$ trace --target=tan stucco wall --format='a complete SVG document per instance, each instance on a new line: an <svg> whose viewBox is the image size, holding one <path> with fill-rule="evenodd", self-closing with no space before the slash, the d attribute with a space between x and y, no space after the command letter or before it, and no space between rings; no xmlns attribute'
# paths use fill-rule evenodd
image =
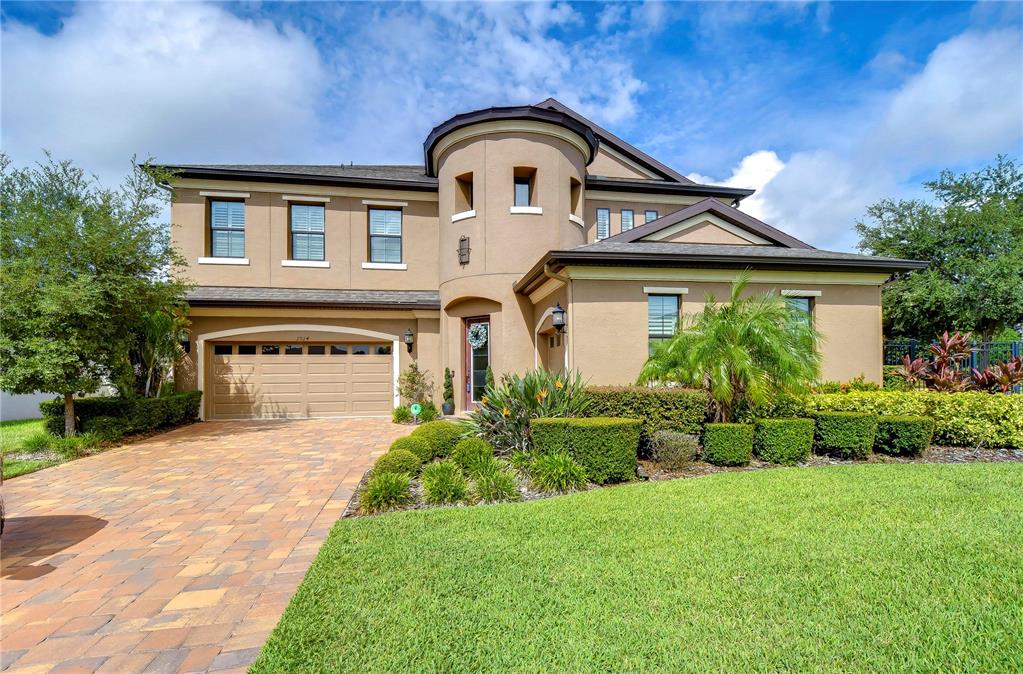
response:
<svg viewBox="0 0 1023 674"><path fill-rule="evenodd" d="M588 175L595 176L636 179L649 179L658 177L651 173L642 171L622 160L612 156L605 150L601 148L587 169Z"/></svg>
<svg viewBox="0 0 1023 674"><path fill-rule="evenodd" d="M403 204L403 260L408 270L368 270L361 267L368 259L368 207L362 200L372 198L371 191L364 196L331 196L325 207L325 258L330 264L329 268L283 267L280 261L288 259L288 202L282 196L308 193L301 185L281 187L279 192L249 192L245 210L245 254L249 261L249 265L220 265L198 264L198 258L209 256L208 246L207 197L200 196L201 189L176 188L172 208L172 239L188 265L187 276L199 285L304 288L340 288L435 289L437 285L437 205L435 201L386 199Z"/></svg>
<svg viewBox="0 0 1023 674"><path fill-rule="evenodd" d="M720 302L729 296L728 283L650 281L574 280L570 283L569 336L570 363L595 384L626 384L634 382L647 356L647 297L643 286L688 288L688 294L681 296L682 314L693 314L702 310L706 293L713 293ZM880 287L875 285L819 285L804 283L751 284L748 292L761 292L771 289L795 288L805 290L821 290L821 296L815 298L814 323L822 333L823 379L845 381L862 374L871 381L881 382L882 353Z"/></svg>
<svg viewBox="0 0 1023 674"><path fill-rule="evenodd" d="M751 242L710 222L703 222L658 240L658 242L685 243L720 244L751 245Z"/></svg>
<svg viewBox="0 0 1023 674"><path fill-rule="evenodd" d="M391 340L352 333L317 331L313 329L283 330L274 326L291 325L317 325L352 328L382 333L398 339L399 372L404 370L415 359L433 375L435 385L434 400L439 405L442 401L443 368L439 368L439 320L437 312L390 311L380 312L381 318L373 318L374 312L359 312L328 310L278 309L221 309L229 315L204 315L218 311L211 308L193 310L189 332L191 350L187 357L175 368L175 385L181 390L194 390L197 385L198 350L196 340L202 336L227 330L265 326L267 330L236 336L221 337L220 341L258 341L262 339L273 339L281 342L330 341L374 342ZM411 355L402 341L402 336L407 328L415 334L415 343ZM210 344L206 343L206 362L205 387L210 380ZM204 405L209 403L209 397L204 395Z"/></svg>

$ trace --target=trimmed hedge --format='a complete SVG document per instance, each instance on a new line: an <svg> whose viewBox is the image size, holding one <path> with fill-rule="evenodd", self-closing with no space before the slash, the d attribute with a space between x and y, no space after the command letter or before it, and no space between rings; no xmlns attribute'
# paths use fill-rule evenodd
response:
<svg viewBox="0 0 1023 674"><path fill-rule="evenodd" d="M925 390L907 391L854 392L841 394L807 396L803 403L809 416L821 411L856 411L888 416L924 416L932 418L935 423L933 442L940 445L1006 447L1023 448L1023 395L1009 395L980 392L949 393Z"/></svg>
<svg viewBox="0 0 1023 674"><path fill-rule="evenodd" d="M916 416L880 416L878 422L873 451L896 455L921 456L930 445L935 425L933 420L928 417Z"/></svg>
<svg viewBox="0 0 1023 674"><path fill-rule="evenodd" d="M874 442L879 417L869 413L845 412L821 412L816 416L815 443L818 450L840 458L863 459L869 454Z"/></svg>
<svg viewBox="0 0 1023 674"><path fill-rule="evenodd" d="M540 455L566 453L582 466L589 481L598 484L632 479L635 475L642 423L639 419L597 417L593 418L544 418L531 420L530 429L535 452Z"/></svg>
<svg viewBox="0 0 1023 674"><path fill-rule="evenodd" d="M439 420L423 423L412 432L411 436L423 439L430 445L433 458L448 457L457 443L468 432L463 424L450 421Z"/></svg>
<svg viewBox="0 0 1023 674"><path fill-rule="evenodd" d="M586 411L587 417L606 417L639 419L643 421L641 440L644 448L648 447L653 434L658 431L665 430L698 435L706 418L709 402L708 394L704 391L680 388L624 386L595 386L586 388L585 392L591 403Z"/></svg>
<svg viewBox="0 0 1023 674"><path fill-rule="evenodd" d="M776 419L760 419L755 423L754 448L757 456L766 461L773 463L789 465L805 462L809 457L813 446L815 426L814 420L801 418L780 418Z"/></svg>
<svg viewBox="0 0 1023 674"><path fill-rule="evenodd" d="M192 422L197 420L202 395L200 391L185 391L155 398L135 397L130 398L112 397L96 397L75 399L76 428L80 431L89 431L90 421L96 420L97 431L110 432L116 424L108 419L99 422L100 417L115 418L119 420L121 433L142 433L169 426ZM40 409L44 417L47 430L57 436L64 435L64 402L60 399L40 403Z"/></svg>
<svg viewBox="0 0 1023 674"><path fill-rule="evenodd" d="M754 432L754 426L750 424L728 423L710 423L705 425L703 439L703 459L712 464L722 466L734 466L745 465L749 463L752 455Z"/></svg>
<svg viewBox="0 0 1023 674"><path fill-rule="evenodd" d="M397 438L390 446L390 452L405 450L410 452L418 458L421 463L431 460L433 456L433 449L431 444L424 438L413 435Z"/></svg>

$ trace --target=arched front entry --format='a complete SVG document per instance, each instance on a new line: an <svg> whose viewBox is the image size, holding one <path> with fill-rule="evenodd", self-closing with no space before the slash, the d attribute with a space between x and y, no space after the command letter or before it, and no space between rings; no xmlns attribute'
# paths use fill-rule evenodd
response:
<svg viewBox="0 0 1023 674"><path fill-rule="evenodd" d="M487 368L499 371L502 354L502 305L494 300L478 297L467 297L449 303L445 308L445 321L444 325L447 348L446 360L454 373L456 405L463 410L472 410L482 397L486 382Z"/></svg>
<svg viewBox="0 0 1023 674"><path fill-rule="evenodd" d="M198 388L204 392L201 418L291 418L384 415L399 404L397 389L399 340L397 335L352 327L320 324L274 324L235 328L197 335L196 342Z"/></svg>

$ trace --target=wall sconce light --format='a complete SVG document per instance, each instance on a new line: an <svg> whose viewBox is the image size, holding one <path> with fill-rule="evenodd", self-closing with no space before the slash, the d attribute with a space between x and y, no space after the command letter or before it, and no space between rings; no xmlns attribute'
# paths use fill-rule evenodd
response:
<svg viewBox="0 0 1023 674"><path fill-rule="evenodd" d="M552 325L559 334L563 332L565 328L565 311L558 302L552 312Z"/></svg>
<svg viewBox="0 0 1023 674"><path fill-rule="evenodd" d="M458 255L459 263L462 265L468 264L470 260L470 253L471 249L469 245L469 237L465 236L461 236L459 240Z"/></svg>
<svg viewBox="0 0 1023 674"><path fill-rule="evenodd" d="M412 353L414 341L414 335L411 329L407 329L404 333L403 338L405 344L407 348L408 353Z"/></svg>

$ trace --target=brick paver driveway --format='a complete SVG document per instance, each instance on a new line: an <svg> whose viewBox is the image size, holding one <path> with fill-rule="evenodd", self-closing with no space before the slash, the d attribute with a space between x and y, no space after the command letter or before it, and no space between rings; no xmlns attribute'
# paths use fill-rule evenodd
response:
<svg viewBox="0 0 1023 674"><path fill-rule="evenodd" d="M337 520L362 475L393 439L409 431L382 418L277 422L206 422L178 429L136 444L11 480L3 484L9 520L2 541L0 649L8 672L190 672L212 670L245 670L275 625L333 523Z"/></svg>

